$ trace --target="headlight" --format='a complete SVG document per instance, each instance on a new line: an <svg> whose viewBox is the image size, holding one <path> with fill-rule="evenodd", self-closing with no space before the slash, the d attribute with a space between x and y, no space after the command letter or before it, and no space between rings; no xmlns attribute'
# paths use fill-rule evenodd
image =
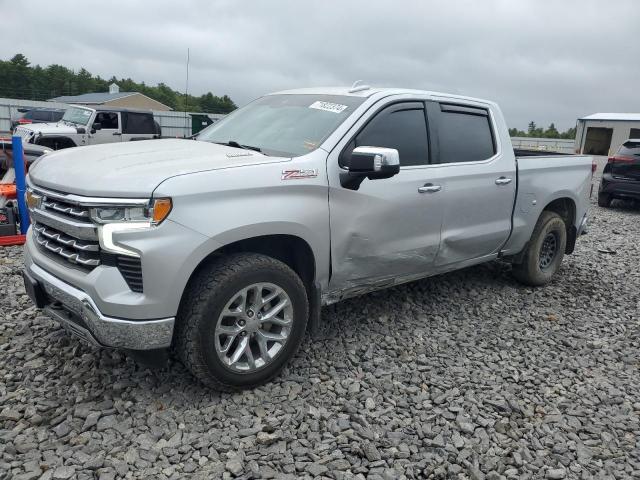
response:
<svg viewBox="0 0 640 480"><path fill-rule="evenodd" d="M106 251L113 253L139 257L139 253L115 242L113 236L118 233L139 230L147 230L156 226L166 219L172 208L172 201L168 198L153 199L148 206L105 206L95 207L90 210L91 219L99 224L98 229L98 236L101 247Z"/></svg>
<svg viewBox="0 0 640 480"><path fill-rule="evenodd" d="M171 199L167 198L154 199L148 206L103 206L92 208L90 214L93 221L100 224L115 223L144 222L148 222L152 225L158 225L165 219L171 211L172 205Z"/></svg>
<svg viewBox="0 0 640 480"><path fill-rule="evenodd" d="M42 200L42 196L34 192L29 188L26 193L26 203L29 210L32 210L40 207Z"/></svg>

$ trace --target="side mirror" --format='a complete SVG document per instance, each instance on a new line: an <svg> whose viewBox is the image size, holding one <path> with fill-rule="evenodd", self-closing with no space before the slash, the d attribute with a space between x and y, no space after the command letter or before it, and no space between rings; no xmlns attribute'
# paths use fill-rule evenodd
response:
<svg viewBox="0 0 640 480"><path fill-rule="evenodd" d="M92 133L96 133L94 132L102 129L102 127L101 123L97 122L94 122L92 126Z"/></svg>
<svg viewBox="0 0 640 480"><path fill-rule="evenodd" d="M371 180L384 179L392 177L399 173L400 169L400 163L399 154L396 149L377 147L361 146L354 149L346 172L341 172L340 177L341 185L345 188L357 190L364 179L367 178Z"/></svg>

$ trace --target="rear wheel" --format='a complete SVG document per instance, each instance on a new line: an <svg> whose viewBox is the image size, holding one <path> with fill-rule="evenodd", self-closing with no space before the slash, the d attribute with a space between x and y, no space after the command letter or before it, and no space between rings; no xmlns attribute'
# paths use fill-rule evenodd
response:
<svg viewBox="0 0 640 480"><path fill-rule="evenodd" d="M560 267L566 247L567 237L565 221L556 213L545 210L541 215L535 227L530 241L524 255L522 263L513 265L513 274L516 279L527 285L538 286L548 284Z"/></svg>
<svg viewBox="0 0 640 480"><path fill-rule="evenodd" d="M178 329L176 344L179 357L188 369L203 383L214 388L226 390L253 387L266 382L278 374L288 360L295 353L303 338L308 316L308 302L305 288L297 274L285 264L268 256L247 253L226 256L199 273L191 283L181 307L177 320Z"/></svg>
<svg viewBox="0 0 640 480"><path fill-rule="evenodd" d="M611 195L604 193L598 193L598 204L600 207L609 208L611 205L612 200Z"/></svg>

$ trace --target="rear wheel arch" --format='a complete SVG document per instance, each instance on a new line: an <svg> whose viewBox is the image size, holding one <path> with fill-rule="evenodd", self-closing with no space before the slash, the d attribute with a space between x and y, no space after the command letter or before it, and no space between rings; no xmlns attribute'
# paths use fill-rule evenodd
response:
<svg viewBox="0 0 640 480"><path fill-rule="evenodd" d="M574 200L568 197L562 197L552 201L545 206L542 213L546 211L558 214L563 220L566 226L567 238L565 253L570 254L574 251L577 235L577 230L575 226L576 220L576 204Z"/></svg>

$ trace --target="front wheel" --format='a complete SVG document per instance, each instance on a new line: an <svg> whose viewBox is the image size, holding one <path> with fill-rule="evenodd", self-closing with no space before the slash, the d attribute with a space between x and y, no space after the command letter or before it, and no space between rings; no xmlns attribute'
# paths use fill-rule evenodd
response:
<svg viewBox="0 0 640 480"><path fill-rule="evenodd" d="M178 315L176 345L179 357L194 376L208 386L223 390L229 390L253 387L266 382L278 374L285 364L295 353L303 338L308 318L308 302L305 288L297 274L285 264L268 256L249 253L241 253L223 257L197 274L190 284Z"/></svg>
<svg viewBox="0 0 640 480"><path fill-rule="evenodd" d="M566 247L567 237L566 225L563 219L556 213L544 210L537 222L528 246L525 252L522 263L514 265L512 272L515 278L526 285L539 286L549 283L560 267Z"/></svg>

